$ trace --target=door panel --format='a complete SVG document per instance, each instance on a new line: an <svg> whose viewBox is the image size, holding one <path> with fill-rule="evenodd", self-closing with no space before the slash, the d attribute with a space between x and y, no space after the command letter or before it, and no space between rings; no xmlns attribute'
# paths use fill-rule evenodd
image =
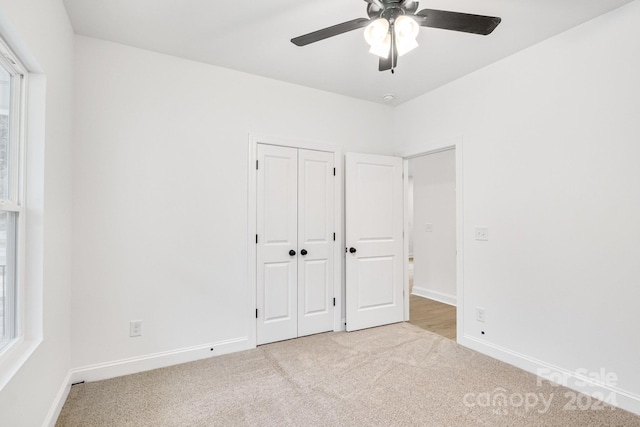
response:
<svg viewBox="0 0 640 427"><path fill-rule="evenodd" d="M298 260L298 337L333 330L333 258L334 208L334 157L333 153L299 149L298 157L298 246L300 250ZM304 256L302 250L308 252Z"/></svg>
<svg viewBox="0 0 640 427"><path fill-rule="evenodd" d="M259 165L257 176L257 231L258 235L257 252L257 302L258 308L257 335L257 345L297 337L297 255L291 256L288 251L297 251L297 149L257 144L257 154Z"/></svg>
<svg viewBox="0 0 640 427"><path fill-rule="evenodd" d="M300 318L303 319L307 316L312 315L321 315L329 311L327 282L330 283L329 272L329 266L327 260L303 260L302 272L304 270L304 279L301 284L303 288L301 293L304 297L304 301L300 313Z"/></svg>
<svg viewBox="0 0 640 427"><path fill-rule="evenodd" d="M403 284L403 236L403 213L402 158L362 154L348 153L345 158L346 243L348 248L353 248L355 252L346 252L346 300L347 332L402 321L404 317Z"/></svg>
<svg viewBox="0 0 640 427"><path fill-rule="evenodd" d="M264 220L263 227L264 245L269 246L277 246L282 245L296 247L296 241L297 233L295 229L297 219L296 198L296 166L295 162L297 153L281 151L281 147L261 146L265 148L261 151L270 151L261 157L263 167L259 172L263 179L262 203Z"/></svg>
<svg viewBox="0 0 640 427"><path fill-rule="evenodd" d="M286 262L282 263L264 263L264 310L263 323L283 322L287 322L296 317L291 309L292 307L290 296L294 293L291 287L296 282L291 280L293 262Z"/></svg>
<svg viewBox="0 0 640 427"><path fill-rule="evenodd" d="M393 175L395 171L393 166L364 163L358 163L356 174L358 178L357 203L357 214L359 219L355 225L358 229L356 233L360 241L391 241L394 237L393 211L394 207L390 202L394 198ZM375 212L375 215L368 214Z"/></svg>
<svg viewBox="0 0 640 427"><path fill-rule="evenodd" d="M394 288L386 285L393 281L394 269L394 257L373 257L367 258L361 257L357 259L358 301L358 307L362 310L391 306L395 304L395 299Z"/></svg>

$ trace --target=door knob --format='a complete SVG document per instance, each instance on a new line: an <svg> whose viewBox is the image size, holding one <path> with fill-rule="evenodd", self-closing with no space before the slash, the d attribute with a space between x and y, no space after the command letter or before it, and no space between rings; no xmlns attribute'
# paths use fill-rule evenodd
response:
<svg viewBox="0 0 640 427"><path fill-rule="evenodd" d="M353 247L352 246L349 250L349 252L353 254L354 253L356 253L356 249Z"/></svg>
<svg viewBox="0 0 640 427"><path fill-rule="evenodd" d="M300 253L304 256L305 255L308 253L306 249L302 249Z"/></svg>
<svg viewBox="0 0 640 427"><path fill-rule="evenodd" d="M290 250L289 253L290 256L295 256L296 254L297 253L293 250Z"/></svg>

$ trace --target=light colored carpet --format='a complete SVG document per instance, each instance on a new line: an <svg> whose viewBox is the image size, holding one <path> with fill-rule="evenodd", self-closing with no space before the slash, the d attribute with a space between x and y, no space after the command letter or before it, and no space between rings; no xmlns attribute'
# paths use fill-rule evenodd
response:
<svg viewBox="0 0 640 427"><path fill-rule="evenodd" d="M403 323L350 333L329 333L262 346L257 349L103 381L73 386L56 426L232 426L236 425L265 426L410 426L640 426L640 418L622 410L596 404L591 405L602 409L563 409L569 400L564 396L569 390L545 382L539 386L535 376L460 346L454 342L409 324ZM505 405L490 404L500 392L509 397ZM533 395L552 401L547 412L541 400L533 408ZM525 399L529 399L530 407L526 408Z"/></svg>

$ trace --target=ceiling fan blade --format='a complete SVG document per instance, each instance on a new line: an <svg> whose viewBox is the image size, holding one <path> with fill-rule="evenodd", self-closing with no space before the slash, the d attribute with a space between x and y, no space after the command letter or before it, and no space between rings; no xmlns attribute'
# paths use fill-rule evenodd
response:
<svg viewBox="0 0 640 427"><path fill-rule="evenodd" d="M489 35L500 23L502 18L439 10L424 9L416 13L416 21L422 26L483 35Z"/></svg>
<svg viewBox="0 0 640 427"><path fill-rule="evenodd" d="M329 27L304 35L291 39L292 43L298 46L304 46L318 41L354 30L361 28L369 24L370 20L365 18L360 18L349 21Z"/></svg>

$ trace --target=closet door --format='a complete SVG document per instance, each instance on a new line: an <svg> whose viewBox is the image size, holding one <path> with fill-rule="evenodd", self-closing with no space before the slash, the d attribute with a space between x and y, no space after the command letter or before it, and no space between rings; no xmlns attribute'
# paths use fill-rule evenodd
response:
<svg viewBox="0 0 640 427"><path fill-rule="evenodd" d="M298 150L293 148L257 144L257 154L259 167L257 172L257 231L258 235L257 250L257 345L297 337L298 305L297 291L298 273L298 244L297 231L298 205L297 201L298 161Z"/></svg>
<svg viewBox="0 0 640 427"><path fill-rule="evenodd" d="M298 246L299 250L298 261L298 337L333 330L333 276L334 200L334 157L332 153L299 149L298 157Z"/></svg>

